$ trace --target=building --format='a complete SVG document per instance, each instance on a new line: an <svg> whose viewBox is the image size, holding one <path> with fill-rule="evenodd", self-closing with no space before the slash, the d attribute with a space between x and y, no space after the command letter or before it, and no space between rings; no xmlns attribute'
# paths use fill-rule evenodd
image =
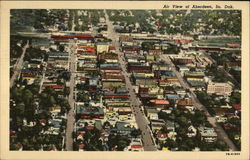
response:
<svg viewBox="0 0 250 160"><path fill-rule="evenodd" d="M154 131L158 130L158 131L162 129L166 124L164 120L163 119L159 119L157 120L151 120L150 123L152 131Z"/></svg>
<svg viewBox="0 0 250 160"><path fill-rule="evenodd" d="M108 43L104 42L100 42L96 43L97 52L98 54L101 53L108 53L109 49L109 47Z"/></svg>
<svg viewBox="0 0 250 160"><path fill-rule="evenodd" d="M217 134L214 129L215 128L200 127L198 128L201 138L201 140L204 140L206 142L213 142L217 140Z"/></svg>
<svg viewBox="0 0 250 160"><path fill-rule="evenodd" d="M104 117L104 112L103 108L94 106L92 106L80 105L76 107L76 116L77 118L86 119L94 119L92 118L103 119Z"/></svg>
<svg viewBox="0 0 250 160"><path fill-rule="evenodd" d="M133 37L132 36L122 35L119 37L119 42L133 42Z"/></svg>
<svg viewBox="0 0 250 160"><path fill-rule="evenodd" d="M99 58L101 59L99 60L102 60L108 63L118 63L118 55L114 53L108 53L104 54L101 54Z"/></svg>
<svg viewBox="0 0 250 160"><path fill-rule="evenodd" d="M163 51L159 49L152 49L154 50L149 50L148 52L151 56L153 54L154 55L158 55L163 54Z"/></svg>
<svg viewBox="0 0 250 160"><path fill-rule="evenodd" d="M127 68L128 72L134 72L132 71L137 72L151 72L151 66L145 63L128 63L128 64Z"/></svg>
<svg viewBox="0 0 250 160"><path fill-rule="evenodd" d="M232 91L232 85L228 83L218 83L212 82L208 84L207 89L207 93L210 94L223 95L230 96Z"/></svg>
<svg viewBox="0 0 250 160"><path fill-rule="evenodd" d="M191 57L175 57L177 58L173 58L175 59L173 60L175 64L184 65L193 63L193 58Z"/></svg>

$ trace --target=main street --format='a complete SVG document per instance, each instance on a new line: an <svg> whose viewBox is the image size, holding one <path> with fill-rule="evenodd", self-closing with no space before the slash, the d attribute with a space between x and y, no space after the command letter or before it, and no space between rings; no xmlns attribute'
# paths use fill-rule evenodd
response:
<svg viewBox="0 0 250 160"><path fill-rule="evenodd" d="M76 57L75 50L76 48L74 40L69 42L70 54L70 71L71 75L70 80L70 93L68 99L70 105L70 109L67 115L67 120L66 137L66 150L68 151L72 151L73 149L73 139L72 135L74 128L75 117L74 114L74 107L75 103L74 96L75 78L76 74L75 72L76 68L75 69Z"/></svg>
<svg viewBox="0 0 250 160"><path fill-rule="evenodd" d="M155 145L152 133L148 125L148 121L143 112L141 108L141 104L136 95L133 89L133 87L129 79L129 73L127 73L123 53L119 51L120 45L118 41L119 37L119 35L114 31L114 27L112 23L110 21L105 9L105 15L106 21L108 28L108 38L112 39L112 45L116 47L116 52L118 55L119 61L121 65L123 75L125 76L125 80L126 86L129 92L131 104L132 109L135 116L135 118L139 128L142 132L142 139L145 152L146 151L156 151L157 149Z"/></svg>
<svg viewBox="0 0 250 160"><path fill-rule="evenodd" d="M226 142L230 149L234 151L236 151L238 150L231 140L228 137L228 136L222 127L217 123L216 122L215 117L212 117L208 111L207 111L206 107L201 104L197 98L196 94L192 91L190 87L181 75L176 69L174 64L173 63L170 59L168 55L161 55L161 59L162 59L171 66L172 70L176 75L181 85L185 89L189 90L190 92L191 98L195 107L200 110L203 111L204 111L205 115L206 115L209 122L215 129L217 133L219 138Z"/></svg>
<svg viewBox="0 0 250 160"><path fill-rule="evenodd" d="M24 55L25 57L26 50L29 46L29 42L28 40L26 44L23 48L22 51L23 51L21 56L18 60L17 64L15 65L14 72L10 80L10 88L12 88L13 84L14 86L15 81L20 73L21 69L22 69L23 61Z"/></svg>

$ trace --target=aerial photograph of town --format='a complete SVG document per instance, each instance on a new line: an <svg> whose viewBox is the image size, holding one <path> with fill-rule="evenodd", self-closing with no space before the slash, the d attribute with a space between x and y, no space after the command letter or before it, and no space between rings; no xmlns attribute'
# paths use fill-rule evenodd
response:
<svg viewBox="0 0 250 160"><path fill-rule="evenodd" d="M129 151L133 152L156 151L174 152L183 151L197 152L208 151L241 151L241 60L242 12L238 10L195 10L147 9L141 10L132 9L10 9L10 39L9 68L10 78L9 114L9 151Z"/></svg>

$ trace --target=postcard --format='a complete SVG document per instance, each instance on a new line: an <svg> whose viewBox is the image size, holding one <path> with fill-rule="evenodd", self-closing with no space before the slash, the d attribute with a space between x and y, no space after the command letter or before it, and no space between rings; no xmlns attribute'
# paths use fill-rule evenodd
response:
<svg viewBox="0 0 250 160"><path fill-rule="evenodd" d="M11 160L22 159L122 159L186 159L249 160L249 19L249 2L223 1L115 1L1 1L1 107L1 159Z"/></svg>

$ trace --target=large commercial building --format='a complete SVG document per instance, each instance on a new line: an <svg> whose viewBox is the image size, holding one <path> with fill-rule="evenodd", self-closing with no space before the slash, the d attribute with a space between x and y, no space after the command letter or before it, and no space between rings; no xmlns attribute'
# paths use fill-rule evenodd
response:
<svg viewBox="0 0 250 160"><path fill-rule="evenodd" d="M223 95L230 96L232 91L232 85L231 85L228 83L217 83L211 82L213 83L209 83L207 87L207 92L208 94L212 94L214 93L218 95Z"/></svg>

